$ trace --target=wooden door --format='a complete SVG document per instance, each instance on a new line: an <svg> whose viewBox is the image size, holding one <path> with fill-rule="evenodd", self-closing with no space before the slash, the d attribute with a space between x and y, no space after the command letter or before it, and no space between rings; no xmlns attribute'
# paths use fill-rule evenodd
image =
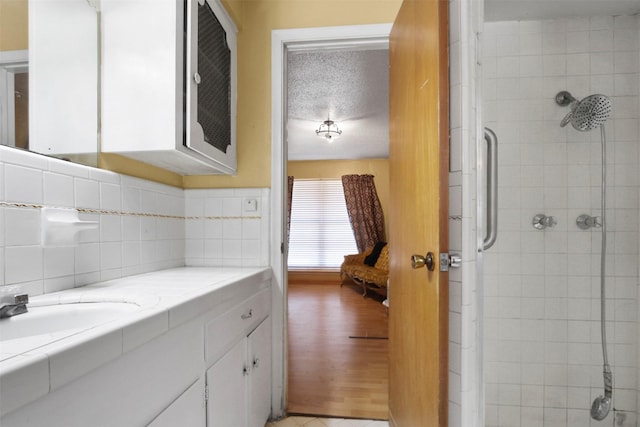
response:
<svg viewBox="0 0 640 427"><path fill-rule="evenodd" d="M448 293L447 273L439 273L438 254L447 252L448 228L448 96L449 90L448 75L447 36L448 11L447 0L404 0L390 35L390 183L391 187L390 232L390 275L389 348L390 366L389 409L390 425L394 427L426 427L447 425ZM423 256L432 251L436 260L435 269L429 272L426 268L412 269L411 256L416 253Z"/></svg>

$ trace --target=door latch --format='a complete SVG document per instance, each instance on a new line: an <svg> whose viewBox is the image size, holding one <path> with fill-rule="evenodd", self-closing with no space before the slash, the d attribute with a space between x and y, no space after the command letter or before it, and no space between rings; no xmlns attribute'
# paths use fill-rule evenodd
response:
<svg viewBox="0 0 640 427"><path fill-rule="evenodd" d="M447 272L451 268L458 268L461 266L462 260L459 254L455 254L441 253L440 256L440 272Z"/></svg>

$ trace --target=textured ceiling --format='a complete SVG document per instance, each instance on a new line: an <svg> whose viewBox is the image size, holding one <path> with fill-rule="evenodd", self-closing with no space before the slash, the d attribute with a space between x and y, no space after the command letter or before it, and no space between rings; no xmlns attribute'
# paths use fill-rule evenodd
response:
<svg viewBox="0 0 640 427"><path fill-rule="evenodd" d="M289 52L287 66L287 105L288 111L287 136L289 160L316 160L337 159L388 158L388 50ZM328 116L337 123L343 134L331 143L316 135L315 131Z"/></svg>

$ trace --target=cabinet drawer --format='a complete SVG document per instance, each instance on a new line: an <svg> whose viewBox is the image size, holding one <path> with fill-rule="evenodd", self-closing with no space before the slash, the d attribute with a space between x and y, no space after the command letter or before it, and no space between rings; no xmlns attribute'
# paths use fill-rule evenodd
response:
<svg viewBox="0 0 640 427"><path fill-rule="evenodd" d="M248 335L263 320L270 314L271 300L271 293L270 289L266 289L236 306L222 315L215 318L206 324L205 329L205 359L208 367L222 356L237 340Z"/></svg>

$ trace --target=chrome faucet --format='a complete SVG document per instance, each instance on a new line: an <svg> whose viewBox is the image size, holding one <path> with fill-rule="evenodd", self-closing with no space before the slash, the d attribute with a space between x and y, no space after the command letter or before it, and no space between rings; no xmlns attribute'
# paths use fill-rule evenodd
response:
<svg viewBox="0 0 640 427"><path fill-rule="evenodd" d="M581 214L583 215L578 216L576 220L576 224L580 229L585 230L592 228L601 228L603 224L602 221L602 217L598 216L590 216L586 214Z"/></svg>
<svg viewBox="0 0 640 427"><path fill-rule="evenodd" d="M26 306L29 302L28 294L18 294L13 297L13 302L6 303L4 302L0 303L0 318L6 318L25 313L28 311Z"/></svg>
<svg viewBox="0 0 640 427"><path fill-rule="evenodd" d="M551 216L548 216L544 214L538 214L533 217L532 223L533 227L539 230L543 230L547 228L553 227L557 225L557 221L555 217Z"/></svg>

